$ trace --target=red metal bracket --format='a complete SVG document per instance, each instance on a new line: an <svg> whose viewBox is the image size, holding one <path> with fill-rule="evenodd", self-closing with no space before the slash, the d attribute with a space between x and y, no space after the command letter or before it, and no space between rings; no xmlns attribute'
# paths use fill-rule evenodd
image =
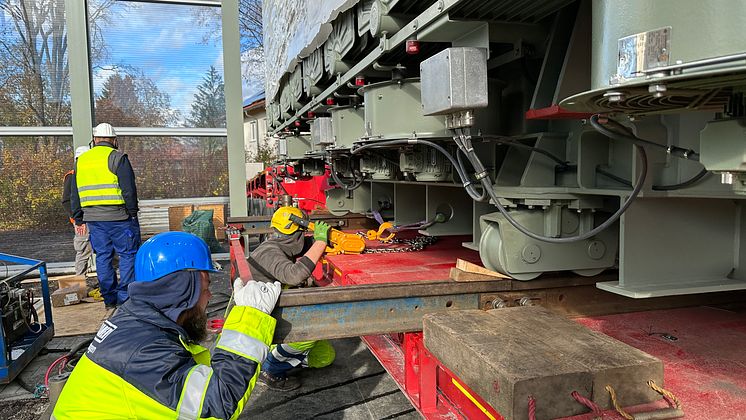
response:
<svg viewBox="0 0 746 420"><path fill-rule="evenodd" d="M242 227L238 225L230 225L226 227L226 234L230 243L231 281L231 287L234 279L239 278L246 282L252 279L250 269L247 261L245 257L244 245L242 235L241 236Z"/></svg>
<svg viewBox="0 0 746 420"><path fill-rule="evenodd" d="M529 109L525 114L525 118L528 120L564 119L580 120L590 118L594 113L573 112L560 107L559 105L554 104L548 107L536 109Z"/></svg>

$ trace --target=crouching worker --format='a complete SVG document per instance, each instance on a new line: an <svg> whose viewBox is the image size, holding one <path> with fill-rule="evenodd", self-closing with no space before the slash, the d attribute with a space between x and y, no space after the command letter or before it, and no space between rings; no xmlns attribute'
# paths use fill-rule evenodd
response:
<svg viewBox="0 0 746 420"><path fill-rule="evenodd" d="M157 235L145 242L136 254L135 279L128 288L130 298L101 327L86 353L79 361L63 389L53 413L52 419L85 419L236 418L240 414L254 387L261 364L265 359L273 336L276 320L269 316L282 290L280 284L251 282L234 290L235 307L230 312L212 355L198 343L206 337L206 307L211 296L209 272L214 272L208 247L205 242L193 235L181 232L169 232Z"/></svg>
<svg viewBox="0 0 746 420"><path fill-rule="evenodd" d="M304 218L302 211L294 207L280 207L273 215L271 224L275 232L275 237L265 241L257 247L248 260L252 278L257 281L270 283L278 281L288 287L301 287L308 285L314 268L326 249L329 225L321 221L315 223L313 236L306 237L303 229L291 220L292 216ZM321 368L330 365L335 360L335 350L327 340L298 342L273 346L261 370L259 381L274 390L289 391L300 387L301 383L297 377L288 376L288 372L295 367Z"/></svg>

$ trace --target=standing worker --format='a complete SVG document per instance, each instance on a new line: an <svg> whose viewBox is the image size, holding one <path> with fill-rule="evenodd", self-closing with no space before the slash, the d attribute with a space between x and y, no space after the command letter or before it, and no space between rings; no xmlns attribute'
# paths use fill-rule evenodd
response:
<svg viewBox="0 0 746 420"><path fill-rule="evenodd" d="M126 154L118 151L118 141L113 127L107 123L102 123L93 128L93 147L78 158L73 179L74 188L71 195L71 205L77 232L83 232L86 225L90 234L90 240L96 256L97 275L103 299L107 308L114 308L124 303L128 299L127 286L134 280L134 267L135 255L140 244L140 229L137 217L139 211L134 171ZM118 281L113 262L115 251L119 258L120 279Z"/></svg>
<svg viewBox="0 0 746 420"><path fill-rule="evenodd" d="M75 230L73 241L73 245L76 253L75 260L75 272L76 276L80 276L85 275L89 267L89 260L92 254L92 250L88 232L85 224L76 227L73 217L73 212L71 206L71 193L73 186L73 175L76 171L73 169L66 173L63 180L63 184L62 205L68 215L69 219ZM75 162L86 151L90 150L90 146L78 146L75 151L74 156Z"/></svg>
<svg viewBox="0 0 746 420"><path fill-rule="evenodd" d="M266 356L273 337L276 321L270 314L281 292L281 285L254 282L237 283L234 292L235 307L231 309L212 354L198 343L206 337L206 308L211 297L209 272L215 272L207 244L195 235L182 232L166 232L155 236L144 243L136 258L136 279L129 287L130 299L102 325L85 354L76 365L61 393L51 419L157 419L170 418L191 419L206 418L233 419L239 416L253 389L260 365Z"/></svg>
<svg viewBox="0 0 746 420"><path fill-rule="evenodd" d="M271 223L277 237L265 241L257 247L248 260L252 278L257 281L272 283L276 281L290 287L301 287L307 284L317 263L326 249L330 226L322 221L315 222L314 230L312 239L307 241L303 231L299 225L291 220L291 216L304 218L303 212L295 207L282 207L273 214ZM327 340L291 343L274 346L263 365L258 381L272 389L282 391L290 391L300 387L301 383L297 377L288 376L288 372L295 367L321 368L330 365L335 360L335 350Z"/></svg>

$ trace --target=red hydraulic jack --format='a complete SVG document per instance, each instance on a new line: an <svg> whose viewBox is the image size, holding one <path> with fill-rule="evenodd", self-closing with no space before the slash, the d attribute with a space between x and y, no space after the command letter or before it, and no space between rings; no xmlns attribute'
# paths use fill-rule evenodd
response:
<svg viewBox="0 0 746 420"><path fill-rule="evenodd" d="M421 332L390 335L363 336L362 339L381 364L386 368L404 394L418 411L428 420L453 419L455 413L459 413L462 419L493 420L504 419L496 411L437 360L424 345Z"/></svg>
<svg viewBox="0 0 746 420"><path fill-rule="evenodd" d="M226 233L230 246L230 256L231 268L230 277L231 281L236 278L240 278L245 282L251 279L250 269L247 261L245 257L244 248L245 244L241 233L243 228L236 225L228 225L226 228Z"/></svg>

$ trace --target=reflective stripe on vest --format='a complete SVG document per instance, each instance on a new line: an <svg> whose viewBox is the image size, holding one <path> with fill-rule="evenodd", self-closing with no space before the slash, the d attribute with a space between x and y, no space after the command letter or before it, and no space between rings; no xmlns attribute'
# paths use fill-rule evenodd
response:
<svg viewBox="0 0 746 420"><path fill-rule="evenodd" d="M115 151L112 147L98 146L82 154L77 161L76 185L80 199L81 207L97 206L102 205L124 205L124 200L117 175L110 171L108 163L110 154Z"/></svg>
<svg viewBox="0 0 746 420"><path fill-rule="evenodd" d="M206 389L212 375L212 370L209 366L201 365L196 365L189 373L183 388L182 393L177 409L179 419L198 419L200 416Z"/></svg>

